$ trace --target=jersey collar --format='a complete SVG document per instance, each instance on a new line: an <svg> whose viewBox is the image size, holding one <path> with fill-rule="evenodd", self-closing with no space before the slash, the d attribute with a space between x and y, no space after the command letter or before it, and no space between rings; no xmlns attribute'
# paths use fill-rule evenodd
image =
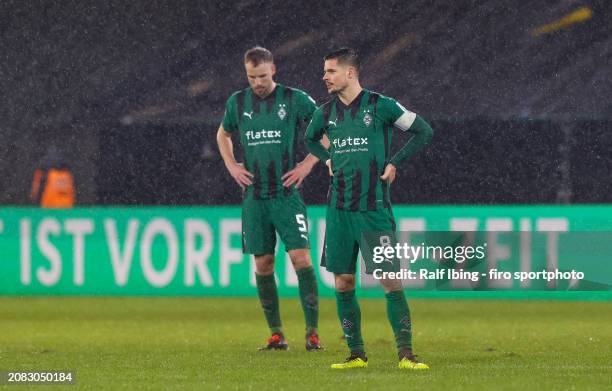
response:
<svg viewBox="0 0 612 391"><path fill-rule="evenodd" d="M343 109L347 109L358 108L360 105L361 100L366 91L365 89L362 89L358 95L353 99L349 105L345 105L342 101L337 95L336 99L338 103Z"/></svg>

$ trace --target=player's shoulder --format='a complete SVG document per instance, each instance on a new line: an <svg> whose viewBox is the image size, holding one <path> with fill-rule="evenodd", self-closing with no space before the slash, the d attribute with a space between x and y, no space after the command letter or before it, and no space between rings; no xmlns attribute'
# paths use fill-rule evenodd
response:
<svg viewBox="0 0 612 391"><path fill-rule="evenodd" d="M238 98L240 96L244 96L250 87L248 87L246 88L234 91L229 97L228 100L234 100Z"/></svg>
<svg viewBox="0 0 612 391"><path fill-rule="evenodd" d="M301 89L289 86L284 86L286 94L297 97L299 99L312 101L312 103L316 104L315 100L305 91Z"/></svg>
<svg viewBox="0 0 612 391"><path fill-rule="evenodd" d="M381 93L375 92L370 91L371 96L369 100L374 103L375 106L380 110L386 110L394 112L399 109L403 111L409 111L396 99L388 96Z"/></svg>
<svg viewBox="0 0 612 391"><path fill-rule="evenodd" d="M316 108L313 117L320 117L325 122L329 117L331 113L333 107L335 103L336 97L334 96L328 99Z"/></svg>
<svg viewBox="0 0 612 391"><path fill-rule="evenodd" d="M304 91L298 88L290 86L284 85L281 86L288 92L293 93L305 93ZM280 86L281 84L279 83L278 85Z"/></svg>
<svg viewBox="0 0 612 391"><path fill-rule="evenodd" d="M367 89L364 89L369 95L375 97L380 98L378 97L384 96L383 94L376 91L371 90Z"/></svg>
<svg viewBox="0 0 612 391"><path fill-rule="evenodd" d="M381 102L385 103L392 102L396 102L396 100L379 92L374 91L370 90L367 90L369 94L369 100L376 103Z"/></svg>
<svg viewBox="0 0 612 391"><path fill-rule="evenodd" d="M320 105L317 107L316 111L320 112L321 113L329 113L329 112L334 104L336 97L334 96L325 101Z"/></svg>
<svg viewBox="0 0 612 391"><path fill-rule="evenodd" d="M323 109L328 110L334 105L336 100L337 100L337 98L334 94L334 96L330 97L319 106L319 109Z"/></svg>
<svg viewBox="0 0 612 391"><path fill-rule="evenodd" d="M227 99L227 103L231 104L235 104L238 100L244 100L245 95L246 97L247 92L250 87L234 91Z"/></svg>

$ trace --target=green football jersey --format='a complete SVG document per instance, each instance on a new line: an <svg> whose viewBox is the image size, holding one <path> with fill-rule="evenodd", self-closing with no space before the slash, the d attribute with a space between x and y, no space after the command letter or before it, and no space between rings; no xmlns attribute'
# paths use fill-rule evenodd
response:
<svg viewBox="0 0 612 391"><path fill-rule="evenodd" d="M393 125L407 110L393 99L374 92L363 89L357 97L347 106L336 96L317 109L307 130L306 137L307 143L320 140L323 134L327 135L330 141L330 152L333 172L328 199L329 207L354 211L378 210L390 207L389 183L380 179L386 165L390 160L390 153Z"/></svg>
<svg viewBox="0 0 612 391"><path fill-rule="evenodd" d="M236 92L227 100L224 117L222 123L224 129L228 132L234 132L239 131L240 142L244 150L245 168L254 175L253 184L247 187L246 196L251 196L255 199L269 199L274 198L281 194L288 195L293 193L295 187L283 188L281 176L295 166L295 151L298 140L297 133L301 123L309 121L316 108L316 103L310 96L301 90L288 87L277 83L275 90L263 99L257 96L250 87Z"/></svg>

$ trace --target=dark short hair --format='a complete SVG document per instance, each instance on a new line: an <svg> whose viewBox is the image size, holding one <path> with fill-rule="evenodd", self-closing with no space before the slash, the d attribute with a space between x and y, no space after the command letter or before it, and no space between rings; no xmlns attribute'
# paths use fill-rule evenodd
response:
<svg viewBox="0 0 612 391"><path fill-rule="evenodd" d="M263 62L273 63L273 56L271 52L267 49L260 46L255 46L246 51L244 56L244 60L245 64L248 63L252 63L253 66L257 66Z"/></svg>
<svg viewBox="0 0 612 391"><path fill-rule="evenodd" d="M346 47L345 47L335 50L327 54L324 58L324 60L328 60L335 59L341 64L347 64L354 67L359 71L360 65L360 61L358 53L353 49Z"/></svg>

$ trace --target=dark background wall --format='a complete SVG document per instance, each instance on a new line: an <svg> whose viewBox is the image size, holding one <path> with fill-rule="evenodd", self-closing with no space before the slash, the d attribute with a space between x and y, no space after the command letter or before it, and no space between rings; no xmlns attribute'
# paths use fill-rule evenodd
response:
<svg viewBox="0 0 612 391"><path fill-rule="evenodd" d="M396 202L442 203L485 202L610 202L605 179L609 163L608 132L612 109L612 47L611 2L594 0L532 2L522 1L396 1L289 3L248 0L227 3L142 1L127 2L7 1L0 3L0 88L0 204L24 204L33 169L50 143L58 143L74 168L81 204L134 204L235 202L239 199L215 153L214 136L227 95L246 85L241 62L243 51L258 43L275 52L279 81L305 89L321 102L327 97L320 80L323 55L331 48L348 44L363 53L362 84L397 99L432 122L437 130L435 141L420 157L406 164L395 191ZM320 201L327 180L320 171L304 190L309 201ZM586 18L538 36L537 28L578 13Z"/></svg>
<svg viewBox="0 0 612 391"><path fill-rule="evenodd" d="M422 204L461 203L603 203L612 201L610 181L604 180L612 169L612 131L610 121L495 120L486 117L461 120L434 120L435 137L431 144L415 158L401 164L393 192L393 202ZM136 125L109 132L100 144L101 160L97 177L99 201L104 204L200 204L239 203L241 194L238 187L228 175L211 139L217 124L188 126L172 125ZM329 180L323 167L320 163L302 187L306 203L325 203ZM397 131L393 143L399 147L410 135Z"/></svg>

